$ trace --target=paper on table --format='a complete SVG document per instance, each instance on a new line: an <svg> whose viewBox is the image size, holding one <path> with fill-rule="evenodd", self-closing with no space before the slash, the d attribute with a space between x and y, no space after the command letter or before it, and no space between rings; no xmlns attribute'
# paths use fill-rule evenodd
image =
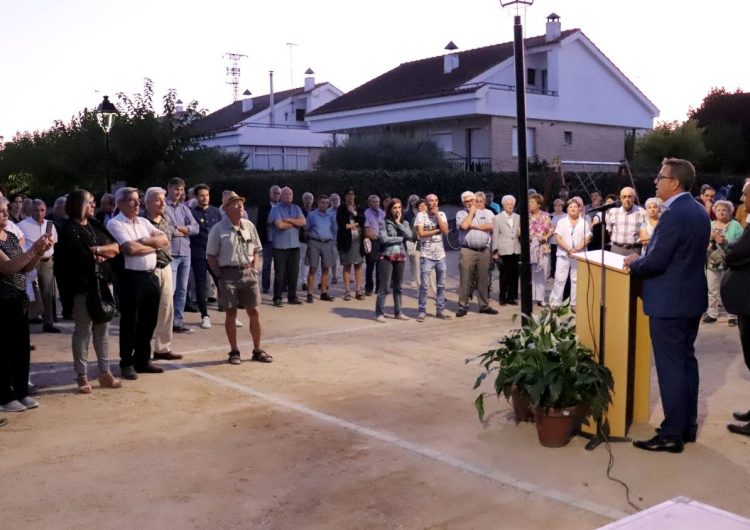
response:
<svg viewBox="0 0 750 530"><path fill-rule="evenodd" d="M624 261L624 256L608 251L604 251L604 266L621 270L625 270ZM594 251L585 251L573 254L573 257L586 260L593 263L600 264L602 263L602 250L596 250Z"/></svg>

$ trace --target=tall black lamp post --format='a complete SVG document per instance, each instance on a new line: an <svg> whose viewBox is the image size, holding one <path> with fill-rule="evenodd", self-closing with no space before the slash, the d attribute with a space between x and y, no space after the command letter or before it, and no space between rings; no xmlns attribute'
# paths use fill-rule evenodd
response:
<svg viewBox="0 0 750 530"><path fill-rule="evenodd" d="M518 186L518 210L521 226L521 250L520 273L521 295L521 308L522 314L531 315L533 310L531 283L530 245L528 201L529 180L528 175L526 101L525 50L523 38L523 29L520 15L516 14L514 18L514 44L516 92L518 164L519 181ZM517 9L521 4L531 6L535 0L500 0L501 6L506 7L515 4Z"/></svg>
<svg viewBox="0 0 750 530"><path fill-rule="evenodd" d="M116 116L119 114L114 104L109 101L108 96L105 95L102 101L96 111L97 118L105 134L106 156L106 191L111 194L110 169L110 160L109 135Z"/></svg>

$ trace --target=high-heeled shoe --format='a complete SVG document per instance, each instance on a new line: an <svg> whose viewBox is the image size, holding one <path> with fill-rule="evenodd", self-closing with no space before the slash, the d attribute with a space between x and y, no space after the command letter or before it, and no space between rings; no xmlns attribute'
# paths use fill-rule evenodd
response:
<svg viewBox="0 0 750 530"><path fill-rule="evenodd" d="M86 375L79 375L77 379L78 388L78 392L82 394L92 394L92 388L90 384Z"/></svg>
<svg viewBox="0 0 750 530"><path fill-rule="evenodd" d="M102 388L111 388L115 389L117 388L121 388L122 384L120 379L114 377L111 372L107 372L107 373L100 375L98 379L99 383Z"/></svg>

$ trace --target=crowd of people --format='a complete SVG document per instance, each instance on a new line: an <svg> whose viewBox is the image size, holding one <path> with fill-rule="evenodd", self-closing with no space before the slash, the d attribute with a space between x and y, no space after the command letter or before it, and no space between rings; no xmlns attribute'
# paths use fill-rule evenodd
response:
<svg viewBox="0 0 750 530"><path fill-rule="evenodd" d="M193 333L196 326L185 325L185 312L200 312L200 329L212 328L208 305L212 300L225 315L224 329L229 343L228 363L235 365L243 362L237 339L239 309L247 314L253 345L251 360L270 364L274 358L262 348L259 306L265 293L274 307L334 301L331 285L341 283L342 301L363 300L374 294L374 321L410 320L401 303L407 268L417 295L416 322L426 321L430 291L435 299L434 318L452 319L446 307L447 262L444 239L452 228L436 194L410 196L406 203L389 195L370 195L362 205L353 189L316 197L306 191L299 206L290 187L271 186L253 224L248 218L244 198L231 191L223 191L220 208L211 205L211 188L203 183L187 190L183 179L172 178L165 189L156 186L143 191L128 187L102 195L98 209L93 194L79 189L57 199L49 216L44 201L17 196L11 202L0 196L0 332L7 340L0 371L0 410L16 412L39 406L29 395L29 324L41 323L43 332L56 333L58 299L63 319L73 320L72 353L78 392L89 395L93 390L88 374L88 350L91 337L98 362L98 381L102 388L121 388L123 379L135 380L139 374L164 372L153 360L179 360L182 356L172 350L173 333ZM498 205L490 192L464 191L455 221L459 241L457 318L465 317L475 296L480 314L497 315L491 303L493 271L498 269L497 302L501 305L518 305L521 221L516 200L528 200L532 299L538 306L569 304L576 309L577 251L603 248L625 256L646 255L665 205L659 197L648 198L641 208L634 188L624 187L617 196L591 192L589 205L562 186L549 211L543 196L532 189L523 199L505 194ZM695 199L711 218L710 242L706 250L707 306L703 323L716 323L722 301L719 288L727 267L725 257L747 224L745 208L733 219L734 205L726 200L714 201L715 189L705 185ZM119 313L119 378L111 372L109 354L109 320L98 317L91 289L101 281L112 286ZM730 315L728 325L738 325L738 315ZM386 307L392 295L392 315Z"/></svg>

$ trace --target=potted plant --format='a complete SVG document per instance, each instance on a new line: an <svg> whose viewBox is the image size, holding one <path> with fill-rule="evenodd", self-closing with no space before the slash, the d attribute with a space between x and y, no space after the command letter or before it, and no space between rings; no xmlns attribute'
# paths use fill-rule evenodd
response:
<svg viewBox="0 0 750 530"><path fill-rule="evenodd" d="M580 343L575 332L574 318L567 305L555 309L544 308L539 315L523 316L521 328L513 330L498 341L499 346L481 354L478 358L484 369L475 382L474 389L479 388L485 379L494 374L494 392L498 397L527 396L535 412L535 421L541 444L545 446L556 447L566 445L575 433L583 420L589 415L596 423L602 420L611 401L611 394L614 384L610 370L598 362L592 351ZM480 420L485 417L484 398L486 393L482 392L474 401Z"/></svg>

